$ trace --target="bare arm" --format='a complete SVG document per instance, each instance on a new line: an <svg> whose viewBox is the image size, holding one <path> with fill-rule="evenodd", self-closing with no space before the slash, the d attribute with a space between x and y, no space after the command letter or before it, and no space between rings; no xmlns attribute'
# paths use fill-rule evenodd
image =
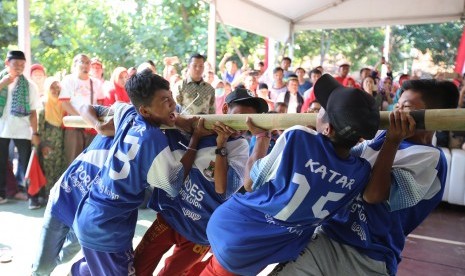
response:
<svg viewBox="0 0 465 276"><path fill-rule="evenodd" d="M226 193L227 185L228 161L228 156L221 156L220 154L216 154L215 162L214 175L215 191L220 194ZM226 147L227 141L230 136L236 131L228 126L220 122L216 122L213 128L213 130L217 133L217 137L216 141L218 149Z"/></svg>
<svg viewBox="0 0 465 276"><path fill-rule="evenodd" d="M187 150L183 156L180 161L182 163L184 170L184 179L186 179L192 167L195 160L197 151L198 143L200 139L201 138L208 135L211 135L213 132L204 128L204 118L200 119L196 118L198 121L191 137Z"/></svg>
<svg viewBox="0 0 465 276"><path fill-rule="evenodd" d="M373 204L382 202L388 199L389 197L391 185L391 171L397 150L402 140L411 136L415 133L415 122L413 118L406 113L398 111L390 112L390 125L384 142L372 169L370 180L365 189L363 195L363 199L368 203Z"/></svg>
<svg viewBox="0 0 465 276"><path fill-rule="evenodd" d="M247 57L243 57L241 61L242 61L242 65L241 70L242 71L248 70L249 67Z"/></svg>
<svg viewBox="0 0 465 276"><path fill-rule="evenodd" d="M221 73L223 73L225 69L225 64L227 61L231 56L231 54L227 53L225 53L219 64L219 68Z"/></svg>
<svg viewBox="0 0 465 276"><path fill-rule="evenodd" d="M14 77L10 76L10 74L8 74L4 76L0 81L0 90L6 87L14 81Z"/></svg>
<svg viewBox="0 0 465 276"><path fill-rule="evenodd" d="M82 105L79 109L79 113L85 122L90 125L94 126L94 129L100 134L106 136L114 136L115 132L115 128L113 119L109 120L106 122L101 122L98 117L98 115L95 109L92 105Z"/></svg>
<svg viewBox="0 0 465 276"><path fill-rule="evenodd" d="M380 65L385 63L385 59L384 57L380 57L382 58L377 62L373 68L374 71L378 71L378 69Z"/></svg>
<svg viewBox="0 0 465 276"><path fill-rule="evenodd" d="M79 115L79 113L77 109L73 106L69 100L62 100L62 106L65 111L70 115Z"/></svg>
<svg viewBox="0 0 465 276"><path fill-rule="evenodd" d="M254 125L251 118L247 116L247 120L246 122L250 132L255 136L259 135L256 140L256 144L255 145L252 153L249 157L246 164L244 182L244 187L246 191L252 191L252 186L253 182L250 176L250 172L254 163L258 160L266 156L267 154L270 142L270 135L266 133L267 131L258 127Z"/></svg>
<svg viewBox="0 0 465 276"><path fill-rule="evenodd" d="M30 113L29 118L33 134L32 137L31 142L34 146L38 147L40 143L40 138L38 132L38 119L36 110L31 110L31 115Z"/></svg>
<svg viewBox="0 0 465 276"><path fill-rule="evenodd" d="M459 107L463 108L465 107L464 104L465 88L465 86L461 89L460 93L458 105Z"/></svg>

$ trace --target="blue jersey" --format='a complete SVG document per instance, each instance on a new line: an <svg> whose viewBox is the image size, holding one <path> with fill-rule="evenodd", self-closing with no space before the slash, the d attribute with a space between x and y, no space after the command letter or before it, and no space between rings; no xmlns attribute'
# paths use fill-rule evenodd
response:
<svg viewBox="0 0 465 276"><path fill-rule="evenodd" d="M346 205L358 194L368 181L371 168L367 160L350 156L346 159L340 159L328 138L306 127L297 126L287 130L281 135L271 153L255 163L250 174L253 181L253 192L244 194L236 194L228 201L216 209L208 225L207 234L215 256L222 265L233 273L244 275L255 275L268 264L295 259L308 242L315 228L321 221Z"/></svg>
<svg viewBox="0 0 465 276"><path fill-rule="evenodd" d="M216 134L202 138L198 145L196 157L193 166L180 191L178 197L173 197L161 189L155 189L148 206L161 214L171 227L188 240L198 244L207 245L209 244L206 234L206 230L207 224L213 211L239 189L243 185L245 165L247 161L248 155L247 151L248 147L247 141L243 138L235 139L229 139L226 145L228 152L228 161L227 188L225 194L220 194L216 193L214 185L214 173L216 156L215 151L217 147L216 140ZM168 138L171 149L179 159L184 155L185 150L180 143L187 145L189 141L178 130L170 130L165 132Z"/></svg>
<svg viewBox="0 0 465 276"><path fill-rule="evenodd" d="M108 137L97 135L92 142L71 164L56 183L51 192L48 206L53 216L61 221L66 225L70 227L72 226L78 205L82 198L86 195L93 180L103 166L113 141L113 137Z"/></svg>
<svg viewBox="0 0 465 276"><path fill-rule="evenodd" d="M430 146L414 144L404 140L397 151L392 170L392 182L389 201L379 204L369 204L363 201L361 194L347 209L341 211L331 219L323 223L323 229L329 237L338 241L355 247L360 252L375 260L384 261L390 274L395 275L397 271L397 266L401 259L400 255L404 247L406 236L414 230L441 201L446 180L447 166L445 157L440 149ZM355 149L373 165L385 139L385 132L381 132L374 140L365 143Z"/></svg>
<svg viewBox="0 0 465 276"><path fill-rule="evenodd" d="M114 142L109 152L109 156L102 169L94 180L91 188L86 198L79 205L74 226L77 236L82 246L94 250L112 253L119 252L132 248L132 240L135 230L138 206L143 202L145 190L149 185L163 189L172 196L176 195L182 182L183 174L182 164L175 160L168 146L167 138L159 128L150 124L140 115L136 111L132 105L124 104L119 104L116 108L114 117L116 129Z"/></svg>

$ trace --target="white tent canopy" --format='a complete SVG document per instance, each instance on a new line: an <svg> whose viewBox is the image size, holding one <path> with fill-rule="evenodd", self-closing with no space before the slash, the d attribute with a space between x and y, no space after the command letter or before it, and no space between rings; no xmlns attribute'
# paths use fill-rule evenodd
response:
<svg viewBox="0 0 465 276"><path fill-rule="evenodd" d="M398 25L439 23L457 20L465 17L465 0L388 0L384 1L378 0L215 0L210 0L206 2L216 2L216 10L225 24L283 42L287 41L295 31L318 29L356 28L363 27L376 27L388 25Z"/></svg>

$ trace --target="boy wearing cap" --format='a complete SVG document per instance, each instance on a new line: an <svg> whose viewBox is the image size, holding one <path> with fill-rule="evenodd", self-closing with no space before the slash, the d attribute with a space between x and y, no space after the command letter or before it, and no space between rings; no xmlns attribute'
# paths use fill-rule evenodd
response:
<svg viewBox="0 0 465 276"><path fill-rule="evenodd" d="M208 224L207 233L214 256L200 275L255 275L269 264L286 260L296 259L299 253L306 245L317 225L347 204L357 195L368 181L371 169L367 160L349 155L350 150L361 138L370 139L376 134L379 122L379 111L375 108L373 98L360 90L342 87L331 75L324 75L315 83L315 94L323 107L319 113L316 126L317 131L301 126L296 126L287 130L281 135L272 151L265 157L270 141L268 132L255 126L248 120L249 131L257 137L257 142L247 165L245 187L251 193L237 194L214 211ZM368 117L373 119L367 122Z"/></svg>
<svg viewBox="0 0 465 276"><path fill-rule="evenodd" d="M9 51L5 61L6 68L0 72L0 204L6 203L6 176L10 141L13 140L15 145L18 149L19 157L19 162L23 169L26 170L31 153L31 145L38 146L40 142L38 130L38 123L36 110L40 109L41 105L36 86L23 75L26 61L25 54L21 51ZM36 209L40 207L37 196L34 196L29 199L29 209Z"/></svg>
<svg viewBox="0 0 465 276"><path fill-rule="evenodd" d="M211 215L216 208L238 191L243 184L245 168L248 156L248 144L241 132L237 132L218 121L212 129L218 134L204 137L199 141L196 158L194 164L177 197L173 197L158 188L154 190L149 206L157 212L157 219L147 231L135 251L135 266L137 275L152 275L164 253L175 245L174 254L165 260L165 265L158 275L180 275L202 259L209 250L209 244L206 233L207 224ZM227 95L223 109L223 114L241 114L264 113L268 111L267 101L252 96L250 91L238 88ZM166 131L169 140L171 150L178 156L187 150L181 146L187 144L188 138L177 131Z"/></svg>
<svg viewBox="0 0 465 276"><path fill-rule="evenodd" d="M457 108L458 92L457 88L452 82L432 80L413 80L404 82L401 95L395 111L390 114L390 126L388 130L380 132L372 141L365 141L352 151L369 161L373 166L371 179L363 192L349 205L327 221L315 232L315 236L296 261L278 266L271 275L395 275L407 235L413 231L441 201L445 185L447 172L447 162L441 150L431 145L434 131L415 130L415 123L411 116L401 113L421 109ZM334 259L338 259L338 265L334 265Z"/></svg>

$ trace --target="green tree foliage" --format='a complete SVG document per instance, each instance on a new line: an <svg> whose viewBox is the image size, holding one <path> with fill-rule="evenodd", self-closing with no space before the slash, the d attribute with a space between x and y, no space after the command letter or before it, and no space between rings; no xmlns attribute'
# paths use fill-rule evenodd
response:
<svg viewBox="0 0 465 276"><path fill-rule="evenodd" d="M106 79L110 76L112 69L118 66L135 66L146 60L154 60L160 73L163 67L162 60L165 56L178 56L182 63L181 67L185 66L189 55L197 52L205 54L207 50L207 40L209 8L207 2L195 0L114 0L110 1L80 0L30 0L32 62L42 63L50 74L64 70L69 71L73 55L84 53L101 58L106 68ZM294 65L299 65L318 56L327 65L334 64L338 60L343 58L349 60L355 69L365 65L374 65L381 56L384 37L384 28L361 28L359 29L324 30L300 32L295 35ZM392 45L390 58L395 70L400 70L406 60L409 64L413 58L410 53L413 46L422 51L432 51L435 63L453 64L463 25L462 21L440 24L408 26L396 26L392 28ZM17 1L9 0L1 0L0 5L0 27L2 31L0 38L0 48L4 54L10 48L17 44ZM233 37L234 43L243 55L263 58L257 49L263 48L263 37L230 27L225 27ZM226 52L235 54L233 46L222 26L218 22L217 43L217 63ZM283 56L289 54L281 51Z"/></svg>
<svg viewBox="0 0 465 276"><path fill-rule="evenodd" d="M316 56L320 56L320 64L312 64L315 66L324 63L334 64L339 59L348 59L352 64L354 68L359 68L365 65L374 65L379 60L381 56L384 37L384 31L380 28L361 28L359 29L321 30L300 32L296 34L295 40L295 44L298 49L294 52L296 64L302 62L306 57L308 58Z"/></svg>
<svg viewBox="0 0 465 276"><path fill-rule="evenodd" d="M17 44L17 34L18 36L17 27L17 7L16 1L6 0L2 0L0 3L0 27L1 31L0 40L0 48L2 52L6 52L6 49L12 44Z"/></svg>
<svg viewBox="0 0 465 276"><path fill-rule="evenodd" d="M462 32L464 27L463 22L458 21L452 22L438 24L414 25L404 26L397 26L393 28L392 37L392 52L395 53L394 58L400 60L409 54L405 51L412 49L404 46L407 45L416 48L422 52L431 51L432 53L433 62L437 64L443 64L446 66L450 66L454 64L458 45L461 37Z"/></svg>
<svg viewBox="0 0 465 276"><path fill-rule="evenodd" d="M52 72L65 68L69 68L73 56L82 52L102 59L106 68L106 78L110 76L112 68L119 66L131 67L136 66L146 60L154 60L160 72L163 66L162 61L163 57L175 55L179 57L184 66L192 53L207 53L208 6L205 2L195 0L177 1L173 0L115 1L95 1L85 0L77 1L63 0L59 1L49 0L36 0L31 8L33 46L34 60L43 64ZM239 39L240 48L247 55L250 49L254 49L255 41L261 41L261 37L239 30L235 29L231 31L235 39ZM218 35L218 53L228 48L228 42L223 31L219 28Z"/></svg>

